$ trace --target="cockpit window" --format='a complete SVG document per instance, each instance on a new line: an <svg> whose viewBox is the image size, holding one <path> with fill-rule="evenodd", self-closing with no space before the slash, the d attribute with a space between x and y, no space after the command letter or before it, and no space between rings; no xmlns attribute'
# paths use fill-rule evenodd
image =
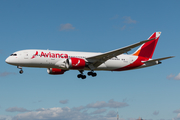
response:
<svg viewBox="0 0 180 120"><path fill-rule="evenodd" d="M12 54L9 56L17 56L17 54Z"/></svg>

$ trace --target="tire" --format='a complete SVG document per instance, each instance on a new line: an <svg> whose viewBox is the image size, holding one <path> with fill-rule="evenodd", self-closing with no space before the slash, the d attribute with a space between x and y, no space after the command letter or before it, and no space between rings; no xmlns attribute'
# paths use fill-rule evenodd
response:
<svg viewBox="0 0 180 120"><path fill-rule="evenodd" d="M93 73L92 76L93 77L97 76L97 73Z"/></svg>
<svg viewBox="0 0 180 120"><path fill-rule="evenodd" d="M19 73L22 74L23 72L23 70L20 70Z"/></svg>
<svg viewBox="0 0 180 120"><path fill-rule="evenodd" d="M92 74L92 72L88 72L88 76L91 76Z"/></svg>
<svg viewBox="0 0 180 120"><path fill-rule="evenodd" d="M86 75L82 75L81 79L82 77L82 79L86 79Z"/></svg>
<svg viewBox="0 0 180 120"><path fill-rule="evenodd" d="M80 74L78 74L77 77L80 78L83 76Z"/></svg>

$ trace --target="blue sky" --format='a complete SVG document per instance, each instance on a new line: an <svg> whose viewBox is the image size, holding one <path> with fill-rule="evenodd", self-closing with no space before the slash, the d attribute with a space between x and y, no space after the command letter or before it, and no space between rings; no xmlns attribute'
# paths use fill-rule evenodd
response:
<svg viewBox="0 0 180 120"><path fill-rule="evenodd" d="M52 1L42 0L37 1L33 0L24 1L20 0L13 1L1 0L0 3L0 60L1 65L0 74L0 120L64 120L116 120L117 108L121 120L133 120L139 117L146 119L161 120L176 120L180 119L180 105L179 86L180 82L179 59L179 41L180 27L179 23L180 19L180 1L176 0L170 1L157 1L153 0L149 1L144 1L140 0L134 1L130 0L122 1L115 0L111 1L106 0L98 1L93 0L89 1L78 0L74 1L60 1L56 0ZM97 72L98 76L94 78L88 76L86 80L77 79L76 75L80 73L77 71L68 71L63 75L53 76L48 74L44 68L23 68L24 74L20 75L18 69L14 66L9 65L5 63L5 59L12 53L19 50L28 49L42 49L74 51L99 52L105 52L120 48L146 39L157 30L162 32L154 54L153 58L157 58L169 56L176 56L175 58L164 60L162 64L147 68L136 70L121 72ZM129 53L135 52L136 48Z"/></svg>

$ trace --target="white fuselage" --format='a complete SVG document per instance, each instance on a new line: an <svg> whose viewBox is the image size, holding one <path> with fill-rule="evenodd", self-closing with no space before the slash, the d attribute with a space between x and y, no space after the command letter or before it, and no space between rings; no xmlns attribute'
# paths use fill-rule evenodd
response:
<svg viewBox="0 0 180 120"><path fill-rule="evenodd" d="M30 67L49 68L57 68L66 70L65 66L65 62L67 58L73 58L73 57L77 58L81 58L85 59L88 57L97 56L95 55L103 54L101 53L81 52L64 51L46 50L21 50L23 51L18 51L14 53L6 59L6 62L12 65L26 67ZM138 59L138 56L123 54L108 60L96 68L95 70L104 70L113 71L117 69L122 68L131 64ZM86 67L82 70L88 70L90 69ZM141 67L143 66L145 65L141 65ZM139 65L138 67L140 67Z"/></svg>

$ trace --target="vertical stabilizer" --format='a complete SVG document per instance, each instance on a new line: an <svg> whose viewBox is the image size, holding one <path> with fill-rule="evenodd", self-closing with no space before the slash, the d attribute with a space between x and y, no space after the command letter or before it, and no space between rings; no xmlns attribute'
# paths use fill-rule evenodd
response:
<svg viewBox="0 0 180 120"><path fill-rule="evenodd" d="M155 39L153 40L152 40L143 44L143 46L142 44L134 54L133 52L133 55L138 56L145 57L151 59L152 57L156 46L161 33L162 32L156 32L152 34L148 39Z"/></svg>

